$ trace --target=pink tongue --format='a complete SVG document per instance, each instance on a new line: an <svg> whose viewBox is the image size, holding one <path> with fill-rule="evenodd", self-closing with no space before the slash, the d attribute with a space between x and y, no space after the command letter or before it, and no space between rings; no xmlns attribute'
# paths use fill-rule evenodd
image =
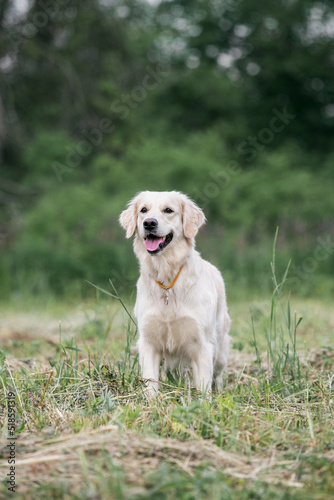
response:
<svg viewBox="0 0 334 500"><path fill-rule="evenodd" d="M161 244L163 242L163 238L152 238L148 237L144 242L146 249L150 251L154 251L158 249L160 243Z"/></svg>

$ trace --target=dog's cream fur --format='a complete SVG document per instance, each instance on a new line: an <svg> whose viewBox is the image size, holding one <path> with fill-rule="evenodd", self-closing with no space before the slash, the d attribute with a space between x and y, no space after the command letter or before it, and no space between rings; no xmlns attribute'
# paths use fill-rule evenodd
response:
<svg viewBox="0 0 334 500"><path fill-rule="evenodd" d="M187 368L191 368L194 382L197 388L204 391L210 391L214 376L217 386L221 385L222 372L226 364L229 350L229 338L228 334L231 321L227 309L224 281L218 269L203 259L194 248L194 238L205 220L202 210L185 195L178 192L153 192L147 191L139 194L131 201L120 217L120 223L126 230L126 238L134 236L134 251L140 262L140 277L137 284L137 295L135 307L135 315L138 321L139 337L138 343L139 357L143 378L149 380L149 390L152 395L158 388L160 361L164 359L167 368L174 371L184 372ZM144 240L146 235L143 221L153 217L158 223L157 231L160 237L172 233L174 239L157 255L151 255L145 247ZM159 286L156 281L168 286L173 282L183 264L183 269L173 287L167 292ZM174 211L166 214L166 207ZM166 299L168 293L168 305Z"/></svg>

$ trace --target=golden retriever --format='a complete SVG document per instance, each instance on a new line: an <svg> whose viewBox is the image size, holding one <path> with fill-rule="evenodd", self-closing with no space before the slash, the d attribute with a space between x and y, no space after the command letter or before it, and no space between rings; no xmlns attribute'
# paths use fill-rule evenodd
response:
<svg viewBox="0 0 334 500"><path fill-rule="evenodd" d="M154 192L146 191L138 194L121 214L120 223L126 231L126 238L134 236L134 250L140 264L140 277L137 284L137 295L134 313L137 319L139 332L138 347L142 377L148 380L148 393L153 397L158 389L160 362L164 360L166 369L182 374L191 369L194 382L197 388L205 393L210 392L214 378L217 385L221 386L223 370L226 364L229 350L229 331L231 321L227 309L224 281L218 269L203 259L195 249L194 237L205 221L205 216L201 209L185 195L176 191L166 192Z"/></svg>

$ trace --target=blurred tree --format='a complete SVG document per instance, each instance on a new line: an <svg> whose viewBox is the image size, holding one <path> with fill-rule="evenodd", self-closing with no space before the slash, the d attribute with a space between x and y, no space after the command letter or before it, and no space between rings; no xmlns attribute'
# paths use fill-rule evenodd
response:
<svg viewBox="0 0 334 500"><path fill-rule="evenodd" d="M334 123L333 40L334 2L316 2L311 0L279 1L269 0L264 4L256 0L174 0L160 3L155 7L140 1L69 0L65 2L31 2L26 13L15 15L12 1L1 2L0 17L0 94L6 110L2 136L3 162L12 166L9 174L21 178L25 170L19 154L40 128L60 129L77 136L99 126L102 117L112 119L118 133L106 138L109 152L121 154L129 142L139 137L141 130L164 130L179 137L189 131L218 126L223 136L235 148L244 137L268 126L274 108L298 116L289 129L289 136L306 148L325 153L331 148ZM120 110L130 92L144 80L148 64L172 63L169 81L160 85L143 106L125 116ZM286 134L277 134L274 146L285 140Z"/></svg>
<svg viewBox="0 0 334 500"><path fill-rule="evenodd" d="M132 18L139 24L146 11L141 2L133 2L126 8L121 1L111 3L95 0L69 0L65 2L32 2L26 12L19 17L12 9L13 2L3 2L0 14L1 31L0 46L0 94L5 104L7 126L11 124L11 131L5 144L4 162L12 167L11 175L21 178L24 173L15 153L18 147L21 151L37 132L45 127L52 130L61 129L78 136L84 132L98 127L102 118L112 118L128 137L132 132L132 119L127 120L125 128L119 117L114 115L111 109L112 102L128 89L132 88L144 72L142 59L145 55L144 45L147 37L143 36L139 44L144 52L139 55L135 38L139 36L138 28L132 28Z"/></svg>
<svg viewBox="0 0 334 500"><path fill-rule="evenodd" d="M229 253L233 268L234 246L258 243L278 223L290 234L315 233L319 227L333 230L332 207L334 104L334 1L304 0L167 0L153 5L142 0L30 0L26 11L17 12L14 0L1 0L0 5L0 244L0 281L19 288L38 268L43 278L40 284L65 290L69 279L103 278L106 268L126 268L132 256L130 248L125 252L117 215L137 189L178 189L186 191L202 205L218 228L214 233L202 232L219 261ZM226 228L240 236L230 236L229 250L221 256L221 246L212 244ZM274 133L270 127L278 113L290 125ZM237 171L226 176L230 162L237 164ZM245 266L250 269L255 262L245 259ZM311 249L313 241L310 235L307 244Z"/></svg>
<svg viewBox="0 0 334 500"><path fill-rule="evenodd" d="M167 2L161 2L157 10L156 21L161 27L161 33L155 42L156 50L172 58L180 68L180 77L165 91L164 102L167 109L169 105L178 107L178 114L184 116L183 124L197 128L206 127L225 116L228 109L234 112L234 119L247 122L247 132L253 133L268 125L273 109L277 108L299 117L289 129L289 135L306 148L318 151L327 151L331 149L334 126L334 82L333 78L334 56L333 46L334 30L334 2L305 0L283 1L269 0L263 3L258 0L174 0ZM184 76L184 66L192 70L192 76ZM212 106L214 94L221 103ZM228 76L230 85L220 83ZM216 86L211 85L216 74ZM196 119L189 119L196 111ZM237 86L237 92L233 91L233 86Z"/></svg>

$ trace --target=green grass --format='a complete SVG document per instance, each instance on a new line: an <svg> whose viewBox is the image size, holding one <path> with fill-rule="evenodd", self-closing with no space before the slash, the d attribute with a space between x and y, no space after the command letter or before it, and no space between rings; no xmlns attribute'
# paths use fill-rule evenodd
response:
<svg viewBox="0 0 334 500"><path fill-rule="evenodd" d="M98 304L97 317L78 326L76 334L68 335L60 331L52 344L41 338L33 356L29 335L16 346L8 340L4 345L0 368L2 400L7 390L12 389L17 396L17 444L18 498L181 498L274 498L327 498L334 485L333 378L334 352L329 346L316 348L309 351L297 351L298 326L295 341L294 323L286 317L285 324L276 318L274 330L271 316L249 314L249 341L238 339L236 326L233 335L236 348L232 351L224 393L214 393L211 401L205 400L190 384L189 380L177 381L166 378L161 388L161 396L151 404L145 399L144 382L140 379L137 356L131 343L136 327L124 317L124 339L112 339L114 328L108 313L104 315ZM6 469L6 449L3 445L1 475ZM7 432L5 424L2 429L2 445L6 443ZM113 315L117 322L120 313L115 306ZM279 313L280 303L275 303L275 310ZM6 495L6 488L3 484L1 494ZM111 353L110 345L117 346ZM286 316L289 310L285 303Z"/></svg>
<svg viewBox="0 0 334 500"><path fill-rule="evenodd" d="M14 498L27 499L182 499L288 499L299 500L331 498L334 488L334 418L333 403L334 381L333 317L331 305L313 301L296 303L284 293L284 277L279 281L273 264L274 293L270 299L231 303L233 345L223 393L213 393L211 400L205 399L192 387L189 379L179 381L167 376L163 380L159 397L151 403L145 398L145 382L141 379L134 342L136 327L130 315L131 306L125 311L115 295L111 303L100 297L95 304L83 304L74 312L71 306L52 310L51 317L63 317L61 324L48 329L47 311L35 328L24 329L24 322L29 323L27 314L11 316L11 311L3 311L6 328L0 331L3 342L0 358L0 395L1 407L0 478L7 473L7 409L4 398L9 390L16 394L17 492ZM11 494L2 480L0 495L7 499ZM68 316L78 319L70 324Z"/></svg>

